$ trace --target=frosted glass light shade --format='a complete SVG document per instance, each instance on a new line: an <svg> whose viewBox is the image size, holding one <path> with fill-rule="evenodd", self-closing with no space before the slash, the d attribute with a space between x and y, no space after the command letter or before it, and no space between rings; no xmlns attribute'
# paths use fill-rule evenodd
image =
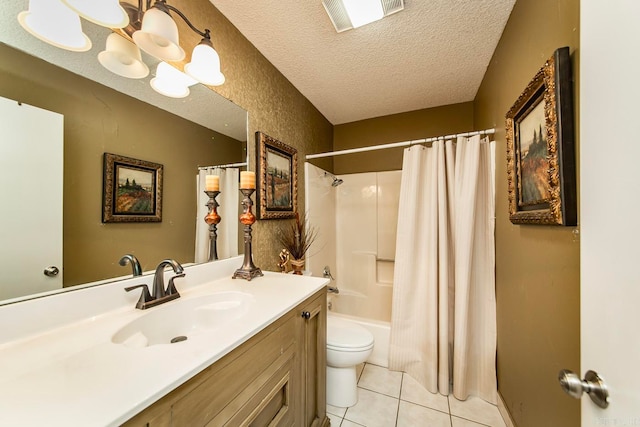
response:
<svg viewBox="0 0 640 427"><path fill-rule="evenodd" d="M156 77L151 80L150 83L153 89L157 92L163 95L174 98L184 98L190 94L189 86L196 84L196 80L192 78L168 64L164 62L160 62L157 67L156 72Z"/></svg>
<svg viewBox="0 0 640 427"><path fill-rule="evenodd" d="M184 50L180 47L179 42L178 28L174 20L166 13L154 7L144 13L141 30L135 32L132 37L135 43L143 50L149 54L165 61L177 61L182 60L185 56Z"/></svg>
<svg viewBox="0 0 640 427"><path fill-rule="evenodd" d="M142 62L140 51L136 45L130 41L116 33L111 33L108 37L106 43L106 50L99 53L98 59L101 65L110 71L123 77L139 79L145 77L150 73L147 65Z"/></svg>
<svg viewBox="0 0 640 427"><path fill-rule="evenodd" d="M27 31L35 37L43 41L56 47L72 51L81 52L91 49L91 41L82 31L80 17L59 0L29 0L29 10L19 13L18 20L21 26Z"/></svg>
<svg viewBox="0 0 640 427"><path fill-rule="evenodd" d="M354 29L356 28L383 18L384 14L381 1L379 0L343 0L343 4L351 21Z"/></svg>
<svg viewBox="0 0 640 427"><path fill-rule="evenodd" d="M220 70L220 61L219 56L213 47L202 43L195 47L192 53L192 58L191 62L185 65L185 72L193 78L204 84L214 86L222 85L226 79Z"/></svg>
<svg viewBox="0 0 640 427"><path fill-rule="evenodd" d="M129 24L129 18L126 12L120 5L118 0L63 0L61 1L83 18L98 25L110 28L123 28Z"/></svg>

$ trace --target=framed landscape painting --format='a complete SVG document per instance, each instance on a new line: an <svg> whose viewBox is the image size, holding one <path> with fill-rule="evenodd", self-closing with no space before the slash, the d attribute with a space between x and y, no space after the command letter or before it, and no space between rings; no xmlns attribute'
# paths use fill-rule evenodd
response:
<svg viewBox="0 0 640 427"><path fill-rule="evenodd" d="M509 199L509 217L513 224L540 224L573 226L577 224L576 182L573 113L573 96L571 62L568 46L557 50L538 72L506 115L507 164Z"/></svg>
<svg viewBox="0 0 640 427"><path fill-rule="evenodd" d="M263 219L277 219L294 217L297 210L297 150L261 132L256 132L256 138L258 151L259 173L258 187L259 201L258 218Z"/></svg>
<svg viewBox="0 0 640 427"><path fill-rule="evenodd" d="M103 201L103 216L102 221L106 223L115 222L162 222L162 187L163 165L104 152Z"/></svg>

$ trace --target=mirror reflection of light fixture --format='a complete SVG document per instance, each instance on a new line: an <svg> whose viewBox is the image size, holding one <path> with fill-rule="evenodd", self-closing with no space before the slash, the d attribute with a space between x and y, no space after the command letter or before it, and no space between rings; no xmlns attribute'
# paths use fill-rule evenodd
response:
<svg viewBox="0 0 640 427"><path fill-rule="evenodd" d="M163 95L174 98L183 98L189 95L190 91L189 87L197 83L197 81L184 73L173 67L165 62L160 62L157 67L156 72L156 77L153 78L150 83L153 89L157 92Z"/></svg>
<svg viewBox="0 0 640 427"><path fill-rule="evenodd" d="M323 4L335 28L338 33L365 25L383 18L404 9L404 0L323 0Z"/></svg>
<svg viewBox="0 0 640 427"><path fill-rule="evenodd" d="M139 79L146 77L149 73L149 69L146 64L142 61L140 51L134 43L122 36L116 33L112 33L107 37L106 46L106 50L98 53L98 59L102 66L114 73L123 77Z"/></svg>
<svg viewBox="0 0 640 427"><path fill-rule="evenodd" d="M92 46L91 41L82 31L81 22L79 16L58 0L29 0L29 10L22 12L18 15L18 20L21 26L28 32L37 38L56 47L72 51L81 52L88 51Z"/></svg>
<svg viewBox="0 0 640 427"><path fill-rule="evenodd" d="M202 36L201 42L194 48L190 62L185 67L185 72L198 82L208 85L215 86L223 84L226 79L220 70L220 59L212 44L209 28L201 31L195 27L183 13L163 0L155 0L152 7L151 0L147 0L143 9L144 0L138 0L138 6L116 0L29 0L29 10L19 14L18 19L23 28L36 37L56 47L74 51L85 51L91 49L91 41L82 31L80 17L102 26L110 28L122 28L124 34L131 38L132 42L118 34L114 33L108 36L105 50L98 55L98 60L108 70L126 78L145 78L149 72L148 68L142 61L139 48L151 55L164 61L181 61L185 56L185 52L179 43L178 27L169 12L174 12L182 18L191 30ZM188 87L194 83L180 84L178 89L169 89L165 79L156 77L152 86L156 91L173 97L189 95ZM181 76L186 76L176 69Z"/></svg>

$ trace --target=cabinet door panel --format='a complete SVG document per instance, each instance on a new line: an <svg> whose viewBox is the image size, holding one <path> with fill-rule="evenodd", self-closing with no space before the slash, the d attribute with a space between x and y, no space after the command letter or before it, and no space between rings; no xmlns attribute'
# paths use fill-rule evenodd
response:
<svg viewBox="0 0 640 427"><path fill-rule="evenodd" d="M303 389L305 397L303 402L304 410L304 425L313 427L320 426L324 421L326 413L326 293L315 299L303 309L303 330L302 339L304 347L302 356L303 372Z"/></svg>
<svg viewBox="0 0 640 427"><path fill-rule="evenodd" d="M227 420L244 405L242 398L246 399L252 391L266 382L264 373L270 365L280 358L284 350L294 345L295 323L291 321L278 328L239 357L236 358L221 369L214 371L209 378L187 395L173 405L173 426L189 426L204 425L214 419L223 419L226 413Z"/></svg>
<svg viewBox="0 0 640 427"><path fill-rule="evenodd" d="M230 422L230 425L236 425L256 427L271 426L279 426L292 425L294 420L294 414L292 404L292 388L291 384L293 371L295 368L293 347L283 356L284 364L277 369L274 373L268 372L269 379L265 385L258 390L255 394L243 407ZM240 420L244 420L240 423L236 423L235 420Z"/></svg>

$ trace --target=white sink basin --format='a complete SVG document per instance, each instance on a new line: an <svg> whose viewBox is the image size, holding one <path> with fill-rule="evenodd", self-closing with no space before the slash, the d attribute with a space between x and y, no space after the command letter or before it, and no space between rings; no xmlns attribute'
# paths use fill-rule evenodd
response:
<svg viewBox="0 0 640 427"><path fill-rule="evenodd" d="M254 298L251 294L235 291L226 291L188 299L180 299L170 302L165 306L153 307L150 312L132 321L121 328L112 336L112 342L134 348L146 347L161 344L168 344L182 342L197 334L224 326L229 322L246 315L254 302Z"/></svg>

